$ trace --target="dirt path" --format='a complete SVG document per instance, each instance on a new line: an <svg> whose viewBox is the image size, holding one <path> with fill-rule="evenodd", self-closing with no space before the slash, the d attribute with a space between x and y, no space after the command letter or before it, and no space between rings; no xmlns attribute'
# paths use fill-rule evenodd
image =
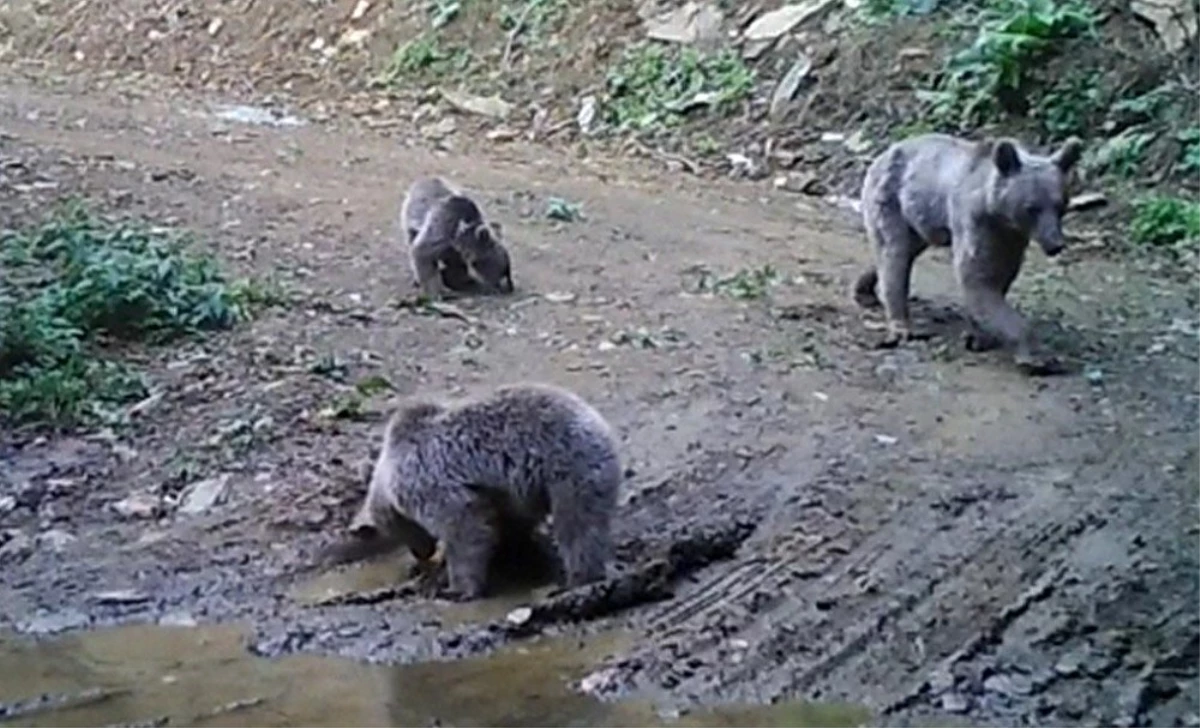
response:
<svg viewBox="0 0 1200 728"><path fill-rule="evenodd" d="M83 192L111 206L191 228L236 268L275 275L295 298L233 334L146 356L162 397L126 431L0 447L3 485L17 496L0 523L6 530L0 625L36 634L125 621L250 620L258 632L251 649L269 655L305 650L396 662L470 655L518 637L494 624L515 601L452 608L414 597L371 605L308 607L290 597L296 565L333 537L357 494L356 466L370 454L379 423L321 418L349 382L382 373L402 395L535 378L569 386L594 402L619 430L630 472L618 535L626 571L683 538L740 523L748 537L736 554L679 580L673 598L549 632L589 632L624 625L638 635L636 646L609 657L598 681L605 696L638 695L676 706L798 697L866 704L881 722L916 723L947 713L978 724L1049 723L1198 724L1196 295L1082 255L1063 268L1036 258L1018 288L1043 329L1080 367L1075 375L1038 381L1021 377L998 356L968 356L955 339L954 295L942 260L923 262L915 284L921 316L942 334L926 346L883 352L844 292L866 250L847 217L747 185L707 185L559 159L512 145L500 160L435 155L344 124L275 129L217 120L200 103L47 91L10 79L0 96L0 217L18 221L64 193ZM478 189L512 241L518 293L511 298L457 302L469 320L421 315L392 305L411 285L396 246L394 219L406 181L434 171ZM698 264L720 275L772 266L781 277L759 297L693 293ZM171 500L188 482L228 475L229 500L199 517L171 513ZM151 493L167 509L160 518L132 519L112 507L133 493ZM551 195L582 203L586 221L556 224L543 215Z"/></svg>

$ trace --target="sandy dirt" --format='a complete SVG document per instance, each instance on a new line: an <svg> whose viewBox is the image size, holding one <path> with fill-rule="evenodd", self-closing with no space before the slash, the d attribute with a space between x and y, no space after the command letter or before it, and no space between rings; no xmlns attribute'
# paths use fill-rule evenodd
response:
<svg viewBox="0 0 1200 728"><path fill-rule="evenodd" d="M915 281L918 318L938 333L931 342L878 351L879 321L856 310L846 288L868 254L851 215L831 208L807 206L765 184L712 183L511 145L487 159L431 153L341 120L280 129L219 120L206 99L40 85L9 77L0 92L0 225L16 226L66 194L83 193L107 208L189 228L235 270L277 278L292 298L232 333L167 349L136 352L154 379L156 395L126 429L0 443L0 484L15 497L3 526L0 626L35 636L127 622L247 621L255 628L247 649L269 657L301 651L403 663L475 655L533 636L629 629L637 638L596 665L591 689L606 698L647 698L680 709L729 701L763 703L798 697L866 705L878 723L1197 725L1200 719L1197 547L1197 365L1195 292L1092 258L1048 262L1034 251L1016 295L1074 371L1056 379L1023 378L1000 354L972 355L961 349L957 300L944 257L923 259ZM472 605L450 605L406 592L376 603L311 606L312 575L297 570L337 536L363 486L359 469L374 449L384 402L374 402L361 422L321 416L355 381L385 375L401 396L421 391L449 393L522 379L564 384L591 400L618 430L628 470L618 527L618 575L633 573L677 544L735 543L676 568L670 591L575 621L569 609L524 629L508 628L503 615L515 605L548 603L553 585ZM506 230L514 256L516 295L455 301L464 317L427 315L395 305L412 291L394 224L405 184L426 172L443 174L474 189ZM721 275L770 264L782 278L757 299L696 291L697 265ZM228 498L200 516L177 513L178 494L191 483L226 476ZM351 591L385 585L401 567L325 577ZM550 196L580 203L586 219L568 224L545 218ZM140 519L116 508L135 494L159 510Z"/></svg>

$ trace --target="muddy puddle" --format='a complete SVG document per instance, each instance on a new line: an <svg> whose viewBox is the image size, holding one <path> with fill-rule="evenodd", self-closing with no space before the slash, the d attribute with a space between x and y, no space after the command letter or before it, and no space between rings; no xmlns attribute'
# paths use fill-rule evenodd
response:
<svg viewBox="0 0 1200 728"><path fill-rule="evenodd" d="M506 544L508 550L502 553L493 566L489 578L494 592L486 599L463 602L444 600L413 600L405 606L445 626L486 622L503 618L514 610L546 597L558 589L555 579L557 565L541 543ZM329 569L299 583L289 590L288 597L304 606L317 606L365 596L406 585L416 587L418 580L410 576L417 563L408 551L403 549L389 555L350 565Z"/></svg>
<svg viewBox="0 0 1200 728"><path fill-rule="evenodd" d="M117 724L227 726L303 726L552 725L575 726L861 725L871 718L867 710L858 707L796 703L759 707L727 707L668 718L647 703L605 703L573 689L573 683L594 670L601 659L629 642L627 635L610 634L585 642L572 639L545 639L505 648L485 657L401 666L370 665L342 658L296 655L274 660L254 656L244 648L245 631L237 626L174 627L135 625L38 641L10 635L0 636L0 725L89 726Z"/></svg>

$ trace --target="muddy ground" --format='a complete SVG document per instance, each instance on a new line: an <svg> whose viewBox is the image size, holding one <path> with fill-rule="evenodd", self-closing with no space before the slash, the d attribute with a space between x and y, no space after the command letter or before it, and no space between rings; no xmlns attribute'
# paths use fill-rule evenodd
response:
<svg viewBox="0 0 1200 728"><path fill-rule="evenodd" d="M0 443L4 493L0 626L38 639L123 623L247 623L246 649L257 655L328 654L399 664L462 658L549 636L632 635L589 665L588 690L604 699L647 699L666 715L724 702L835 701L866 706L880 724L1198 724L1197 408L1196 292L1096 258L1032 259L1015 295L1074 370L1056 379L1023 378L999 355L967 354L945 258L930 254L916 273L917 314L938 336L896 351L878 350L879 321L854 309L845 288L868 255L852 217L769 190L769 184L702 183L594 158L585 163L515 143L491 158L433 154L341 119L281 129L218 119L211 99L7 77L0 92L0 220L7 228L43 214L51 201L80 192L106 208L192 229L236 271L276 277L291 298L231 333L164 350L138 351L156 387L128 428ZM300 567L336 537L362 487L359 468L372 451L384 402L374 402L360 421L325 417L356 380L385 375L400 396L533 379L571 387L596 404L618 430L629 471L618 526L618 576L642 573L677 543L669 595L659 583L585 614L546 583L471 605L452 605L401 590L364 603L316 604L328 589L359 594L396 580L404 560L314 578ZM463 317L428 315L395 305L412 291L393 228L404 184L426 172L469 183L506 227L516 262L515 296L458 301ZM783 276L759 298L697 292L697 266L726 274L769 264ZM177 512L180 491L214 477L226 477L226 499L198 516ZM552 195L581 203L584 221L552 222L543 214ZM504 615L528 603L536 618L515 626Z"/></svg>

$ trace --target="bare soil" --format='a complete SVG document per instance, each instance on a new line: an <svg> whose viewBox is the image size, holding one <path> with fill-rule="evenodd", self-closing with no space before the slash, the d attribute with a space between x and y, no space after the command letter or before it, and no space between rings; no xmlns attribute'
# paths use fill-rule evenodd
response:
<svg viewBox="0 0 1200 728"><path fill-rule="evenodd" d="M35 218L56 198L83 193L107 209L191 228L236 271L278 277L293 299L229 334L163 350L133 352L154 378L156 393L126 429L31 439L7 432L0 444L0 486L15 497L3 525L0 626L38 635L131 622L248 621L257 629L248 649L269 657L302 650L396 663L466 657L540 634L581 635L624 627L638 638L599 666L593 689L609 698L639 697L682 708L730 701L766 703L794 697L866 704L880 723L1195 725L1200 718L1197 523L1198 477L1196 291L1096 259L1032 257L1015 294L1046 337L1075 365L1069 376L1035 380L1018 374L1002 356L964 353L956 297L943 260L931 255L917 273L918 315L938 336L890 353L874 348L880 323L855 309L846 288L868 255L852 219L755 185L685 180L595 155L584 161L515 142L487 155L450 153L398 142L342 114L294 129L251 126L214 118L212 101L144 78L141 85L8 75L0 93L0 218L7 227ZM338 535L364 483L358 470L373 450L385 401L374 401L360 421L325 416L355 381L378 373L404 394L448 392L524 379L564 384L592 401L619 431L629 472L618 527L619 559L614 584L571 596L536 590L519 599L451 609L410 591L316 606L295 596L312 578L303 565ZM456 301L462 316L427 315L395 305L412 291L394 225L404 185L425 172L468 183L505 227L515 258L516 295ZM770 264L783 280L751 300L694 292L695 266L727 274ZM228 499L199 516L177 513L178 494L192 482L227 474ZM556 223L543 214L551 195L583 203L585 221ZM134 518L115 507L136 493L156 504L150 518ZM534 607L530 621L516 629L503 614L524 602Z"/></svg>

